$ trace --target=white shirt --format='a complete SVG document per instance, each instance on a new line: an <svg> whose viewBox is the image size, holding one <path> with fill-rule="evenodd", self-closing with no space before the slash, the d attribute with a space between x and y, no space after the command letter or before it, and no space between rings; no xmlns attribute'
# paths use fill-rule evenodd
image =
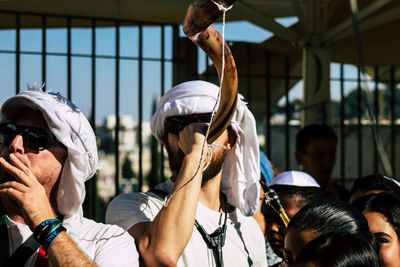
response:
<svg viewBox="0 0 400 267"><path fill-rule="evenodd" d="M93 261L99 266L109 267L110 266L139 266L138 261L138 254L134 243L134 239L126 232L121 228L115 225L107 225L95 222L77 215L68 220L64 225L69 235L76 243L81 250ZM27 225L21 224L13 221L7 217L8 225L8 230L10 250L10 254L14 252L32 233L30 229ZM35 266L36 258L39 251L35 251L24 266Z"/></svg>
<svg viewBox="0 0 400 267"><path fill-rule="evenodd" d="M244 217L237 208L234 212L228 214L226 236L225 244L222 249L224 266L267 266L264 237L256 221L251 217ZM164 205L164 201L158 196L151 192L145 193L134 193L119 195L111 202L107 210L106 217L106 222L116 224L128 230L133 226L142 222L152 222L160 210ZM178 261L177 266L216 266L212 250L208 248L201 235L195 227L192 235L182 255ZM197 207L196 220L205 230L209 234L213 233L223 223L225 215L210 209L199 202ZM155 187L169 193L173 185L171 179Z"/></svg>

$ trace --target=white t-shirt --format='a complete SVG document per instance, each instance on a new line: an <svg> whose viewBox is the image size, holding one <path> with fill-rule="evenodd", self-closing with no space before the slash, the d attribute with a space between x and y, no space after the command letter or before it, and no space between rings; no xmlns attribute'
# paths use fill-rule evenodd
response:
<svg viewBox="0 0 400 267"><path fill-rule="evenodd" d="M109 267L110 266L139 266L138 261L138 254L134 243L134 239L126 232L121 228L115 225L107 225L95 222L77 215L69 219L63 224L69 235L86 255L99 266ZM27 225L21 224L13 221L7 217L8 223L8 233L9 237L10 253L13 253L32 233L30 229ZM29 258L25 266L35 266L36 259L38 251Z"/></svg>
<svg viewBox="0 0 400 267"><path fill-rule="evenodd" d="M228 214L226 236L225 244L222 249L224 266L267 266L264 237L256 221L251 217L244 217L237 208L234 212ZM146 193L137 193L123 194L118 196L112 201L108 207L106 215L106 222L116 224L128 230L133 226L142 222L152 222L164 204L163 200L152 192ZM208 248L206 244L198 230L194 228L192 235L182 255L178 261L177 266L216 266L212 250ZM225 214L220 213L212 210L203 205L199 201L197 209L196 219L209 235L212 233L223 223ZM171 192L173 185L172 181L169 180L155 187L166 192Z"/></svg>

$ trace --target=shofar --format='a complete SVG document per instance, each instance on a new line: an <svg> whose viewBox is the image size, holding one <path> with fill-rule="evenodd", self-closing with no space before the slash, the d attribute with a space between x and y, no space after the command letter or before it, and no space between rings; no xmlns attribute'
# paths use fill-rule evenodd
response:
<svg viewBox="0 0 400 267"><path fill-rule="evenodd" d="M217 71L220 78L222 69L222 43L223 39L217 30L211 25L215 20L221 16L222 12L218 9L217 5L210 0L202 0L196 2L189 6L183 24L183 30L187 37L205 52L211 59ZM224 42L224 56L225 60L224 77L222 82L220 103L209 132L208 142L211 143L216 140L229 125L236 108L238 95L238 84L237 71L233 56L226 42ZM235 0L228 0L224 1L215 1L225 7L231 6Z"/></svg>

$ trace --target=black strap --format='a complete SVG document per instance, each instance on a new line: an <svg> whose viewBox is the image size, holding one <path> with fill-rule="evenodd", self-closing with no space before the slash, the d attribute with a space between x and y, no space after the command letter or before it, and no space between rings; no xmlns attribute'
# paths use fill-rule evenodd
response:
<svg viewBox="0 0 400 267"><path fill-rule="evenodd" d="M5 249L1 249L0 267L19 267L19 266L23 267L29 258L41 245L34 239L32 234L9 258L9 242L7 224L7 218L0 202L0 212L1 216L0 225L0 241L1 243L5 245Z"/></svg>
<svg viewBox="0 0 400 267"><path fill-rule="evenodd" d="M226 230L227 226L226 223L227 219L227 215L225 212L225 217L223 226L222 227L218 227L212 234L208 234L203 227L199 224L197 220L195 220L195 224L196 228L199 232L202 235L203 239L207 245L207 247L213 251L213 254L216 261L216 265L219 266L223 267L224 265L223 261L222 248L224 246L226 237Z"/></svg>

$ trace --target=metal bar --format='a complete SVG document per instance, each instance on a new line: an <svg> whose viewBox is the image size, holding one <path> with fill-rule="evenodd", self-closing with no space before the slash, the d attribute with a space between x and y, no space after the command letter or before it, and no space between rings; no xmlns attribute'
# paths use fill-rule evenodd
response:
<svg viewBox="0 0 400 267"><path fill-rule="evenodd" d="M61 14L53 13L50 15L46 13L40 12L15 11L9 10L4 10L0 9L0 13L11 14L18 14L30 16L40 16L45 15L49 17L66 17L66 14ZM114 18L106 17L90 16L68 15L71 19L84 20L93 20L91 19L100 20L106 22L114 23L115 23L116 19ZM159 23L155 22L144 21L125 19L119 19L117 20L121 23L139 24L154 25L156 26L160 24Z"/></svg>
<svg viewBox="0 0 400 267"><path fill-rule="evenodd" d="M82 54L72 53L71 51L71 57L75 57L90 58L92 57L91 54ZM51 55L52 56L65 56L69 55L67 53L53 52L46 52L47 56ZM20 54L33 55L41 55L42 53L43 52L27 51L21 51ZM96 58L109 59L115 59L115 56L101 55L97 55ZM135 57L123 56L120 55L120 59L133 60L139 60L139 57ZM160 60L159 58L155 58L143 57L142 59L146 61L154 61L159 62ZM0 53L9 54L15 54L15 50L0 50ZM168 62L173 62L173 60L171 59L167 59L166 57L165 61ZM254 77L261 76L259 75L255 75Z"/></svg>
<svg viewBox="0 0 400 267"><path fill-rule="evenodd" d="M266 76L265 74L266 82L266 134L265 138L266 142L265 147L265 151L269 159L271 160L271 120L271 85L270 70L271 72L270 65L270 51L268 48L266 51L266 56L265 60L266 66Z"/></svg>
<svg viewBox="0 0 400 267"><path fill-rule="evenodd" d="M91 111L91 124L96 134L96 128L95 124L96 120L96 22L93 18L91 28L91 36L92 42L91 53L92 55L91 60L92 74L91 72L92 91L91 96L92 94L91 103L92 106ZM97 198L97 174L90 180L90 189L92 193L92 199L91 206L92 214L92 218L95 219L97 214L97 204L96 206Z"/></svg>
<svg viewBox="0 0 400 267"><path fill-rule="evenodd" d="M272 18L269 17L261 12L253 6L243 1L236 2L237 7L240 12L241 17L261 27L270 31L275 35L285 40L292 42L296 41L297 37L297 33L285 27L278 23Z"/></svg>
<svg viewBox="0 0 400 267"><path fill-rule="evenodd" d="M391 22L399 19L400 9L400 7L393 7L395 8L391 8L373 16L367 18L359 22L359 26L360 32L365 32L369 30L374 28L378 28L380 26L391 23ZM353 35L354 31L350 28L349 28L338 34L331 39L332 42L335 42L345 38L351 35Z"/></svg>
<svg viewBox="0 0 400 267"><path fill-rule="evenodd" d="M303 11L299 4L297 0L291 0L292 4L294 10L297 15L300 27L304 37L305 35L305 40L308 42L310 38L310 33L307 27L307 25ZM307 3L306 1L305 3Z"/></svg>
<svg viewBox="0 0 400 267"><path fill-rule="evenodd" d="M340 156L341 160L340 169L340 174L341 182L340 180L342 187L345 183L345 171L346 167L345 138L345 127L344 123L345 117L345 106L344 85L344 65L340 63L340 92L341 96L340 109L340 141L341 139L340 146Z"/></svg>
<svg viewBox="0 0 400 267"><path fill-rule="evenodd" d="M160 96L163 96L165 91L165 25L163 25L161 29L161 81ZM163 144L161 142L160 147L160 152L161 150L160 157L160 175L161 181L164 181L165 177L164 162Z"/></svg>
<svg viewBox="0 0 400 267"><path fill-rule="evenodd" d="M395 91L396 83L395 72L396 68L395 66L391 66L390 73L390 77L391 83L390 81L391 93L390 105L391 115L391 162L393 173L392 172L393 177L396 177L396 147L396 125L395 127L396 114L395 108L396 102L395 104L396 89Z"/></svg>
<svg viewBox="0 0 400 267"><path fill-rule="evenodd" d="M362 177L362 159L363 161L362 152L362 121L361 123L362 115L362 98L361 77L361 71L359 67L358 66L357 79L357 126L358 150L358 177Z"/></svg>
<svg viewBox="0 0 400 267"><path fill-rule="evenodd" d="M71 18L69 17L67 17L67 98L71 100L72 96L71 89Z"/></svg>
<svg viewBox="0 0 400 267"><path fill-rule="evenodd" d="M376 126L378 129L379 132L379 68L377 65L374 69L375 84L374 93L374 106L376 121ZM374 173L378 173L379 165L379 161L377 145L377 144L374 138L374 144L375 142L374 149Z"/></svg>
<svg viewBox="0 0 400 267"><path fill-rule="evenodd" d="M323 43L326 43L331 41L335 39L336 36L346 30L352 26L352 18L350 17L337 25L324 34L323 35L321 39ZM393 0L378 0L373 2L368 6L364 8L359 12L358 13L358 17L359 21L361 21L373 13L375 13L381 8L392 1Z"/></svg>
<svg viewBox="0 0 400 267"><path fill-rule="evenodd" d="M115 30L115 36L116 40L115 47L116 54L115 63L115 120L116 118L115 131L114 151L115 161L115 192L117 196L120 192L120 185L119 181L120 177L119 162L119 143L120 121L120 116L119 111L120 103L119 72L120 62L119 56L120 52L119 47L120 40L119 36L119 32L120 26L119 21L116 21Z"/></svg>
<svg viewBox="0 0 400 267"><path fill-rule="evenodd" d="M139 26L139 66L138 71L139 69L138 78L139 85L138 88L139 92L138 93L138 102L139 100L138 107L139 109L138 114L139 116L138 131L139 155L139 172L138 191L140 192L142 191L143 181L143 166L142 168L143 160L143 141L142 132L143 110L143 26L141 23Z"/></svg>
<svg viewBox="0 0 400 267"><path fill-rule="evenodd" d="M42 83L46 83L46 16L42 16Z"/></svg>
<svg viewBox="0 0 400 267"><path fill-rule="evenodd" d="M16 86L15 91L17 95L20 91L20 58L21 54L20 47L21 47L20 40L20 31L21 27L20 23L21 23L20 13L16 13L16 55L15 53L16 59L16 69L15 67L16 74L15 78L16 80L15 82Z"/></svg>
<svg viewBox="0 0 400 267"><path fill-rule="evenodd" d="M290 80L289 57L287 54L285 57L284 71L285 75L285 91L286 105L285 112L286 110L285 131L285 149L286 153L285 158L285 164L286 170L290 170L290 129L289 125L290 117L290 104L289 100Z"/></svg>

